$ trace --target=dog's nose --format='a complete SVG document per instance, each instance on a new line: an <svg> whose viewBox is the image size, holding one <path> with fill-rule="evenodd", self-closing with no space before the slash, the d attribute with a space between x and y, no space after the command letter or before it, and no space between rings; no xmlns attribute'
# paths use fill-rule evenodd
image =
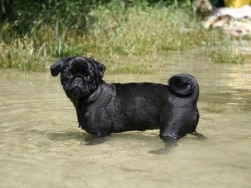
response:
<svg viewBox="0 0 251 188"><path fill-rule="evenodd" d="M77 83L82 83L83 79L82 81L82 78L78 77L76 77L74 81Z"/></svg>

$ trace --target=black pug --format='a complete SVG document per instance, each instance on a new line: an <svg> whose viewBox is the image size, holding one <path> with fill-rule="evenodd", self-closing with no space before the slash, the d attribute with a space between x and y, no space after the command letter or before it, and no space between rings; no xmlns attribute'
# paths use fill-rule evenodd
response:
<svg viewBox="0 0 251 188"><path fill-rule="evenodd" d="M197 103L199 92L199 87L194 77L188 74L179 74L172 76L169 80L167 85L152 83L130 83L126 84L112 83L107 83L102 79L106 68L104 65L91 58L79 57L67 57L59 60L51 66L51 72L52 76L56 76L61 72L61 83L66 94L75 106L79 123L79 127L91 134L95 138L99 140L112 133L116 133L135 130L142 131L152 129L160 129L160 138L168 145L176 145L177 140L189 133L199 137L203 137L203 135L196 132L196 128L199 118L199 113L197 107Z"/></svg>

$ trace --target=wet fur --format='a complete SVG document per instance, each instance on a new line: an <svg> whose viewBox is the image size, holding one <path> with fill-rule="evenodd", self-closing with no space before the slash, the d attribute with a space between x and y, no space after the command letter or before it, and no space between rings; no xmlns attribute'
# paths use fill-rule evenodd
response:
<svg viewBox="0 0 251 188"><path fill-rule="evenodd" d="M171 77L168 82L169 85L150 83L130 83L126 84L112 83L107 83L102 79L105 71L105 66L91 58L79 57L69 57L58 60L51 67L51 72L52 76L56 76L61 72L61 82L65 92L74 105L76 109L79 127L91 134L93 137L102 139L111 133L117 133L127 131L137 130L142 131L150 129L160 129L160 138L167 144L175 144L178 139L189 133L199 137L204 136L196 132L196 128L199 118L199 113L197 107L197 102L199 94L199 87L194 77L188 74L178 74Z"/></svg>

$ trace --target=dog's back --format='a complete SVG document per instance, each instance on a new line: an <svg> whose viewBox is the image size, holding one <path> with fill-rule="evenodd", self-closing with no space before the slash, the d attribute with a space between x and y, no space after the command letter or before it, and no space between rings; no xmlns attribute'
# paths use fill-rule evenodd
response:
<svg viewBox="0 0 251 188"><path fill-rule="evenodd" d="M152 83L139 83L117 84L112 84L115 86L114 91L115 94L113 99L111 100L111 104L116 112L113 114L120 114L120 122L116 123L115 127L114 132L117 132L133 130L139 130L156 129L165 126L172 119L182 119L174 121L183 121L177 124L183 125L186 121L189 126L191 121L183 118L190 114L189 118L197 119L197 113L198 113L196 105L199 93L199 88L197 82L192 75L184 74L179 74L174 76L169 79L169 85L158 84ZM195 122L192 119L191 122Z"/></svg>

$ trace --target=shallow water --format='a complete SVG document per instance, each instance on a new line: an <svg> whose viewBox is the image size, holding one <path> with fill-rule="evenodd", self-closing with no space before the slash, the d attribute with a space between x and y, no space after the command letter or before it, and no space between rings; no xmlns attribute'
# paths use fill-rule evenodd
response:
<svg viewBox="0 0 251 188"><path fill-rule="evenodd" d="M49 71L45 73L25 73L12 70L4 70L0 72L0 178L0 187L25 187L29 188L52 187L85 187L89 188L112 187L128 188L141 187L219 187L223 188L240 187L251 187L251 181L251 59L247 59L244 65L214 64L206 58L200 56L199 52L187 53L174 53L161 57L160 61L165 64L154 75L106 75L104 79L109 82L153 82L166 83L167 78L176 73L185 72L193 74L197 79L200 85L200 97L198 105L201 116L197 131L208 137L205 141L198 140L192 136L187 136L179 140L179 145L167 154L163 155L157 155L149 152L165 147L158 136L158 131L134 132L111 134L103 144L92 146L86 144L85 139L90 136L78 128L75 111L72 105L63 92L58 78L50 77Z"/></svg>

